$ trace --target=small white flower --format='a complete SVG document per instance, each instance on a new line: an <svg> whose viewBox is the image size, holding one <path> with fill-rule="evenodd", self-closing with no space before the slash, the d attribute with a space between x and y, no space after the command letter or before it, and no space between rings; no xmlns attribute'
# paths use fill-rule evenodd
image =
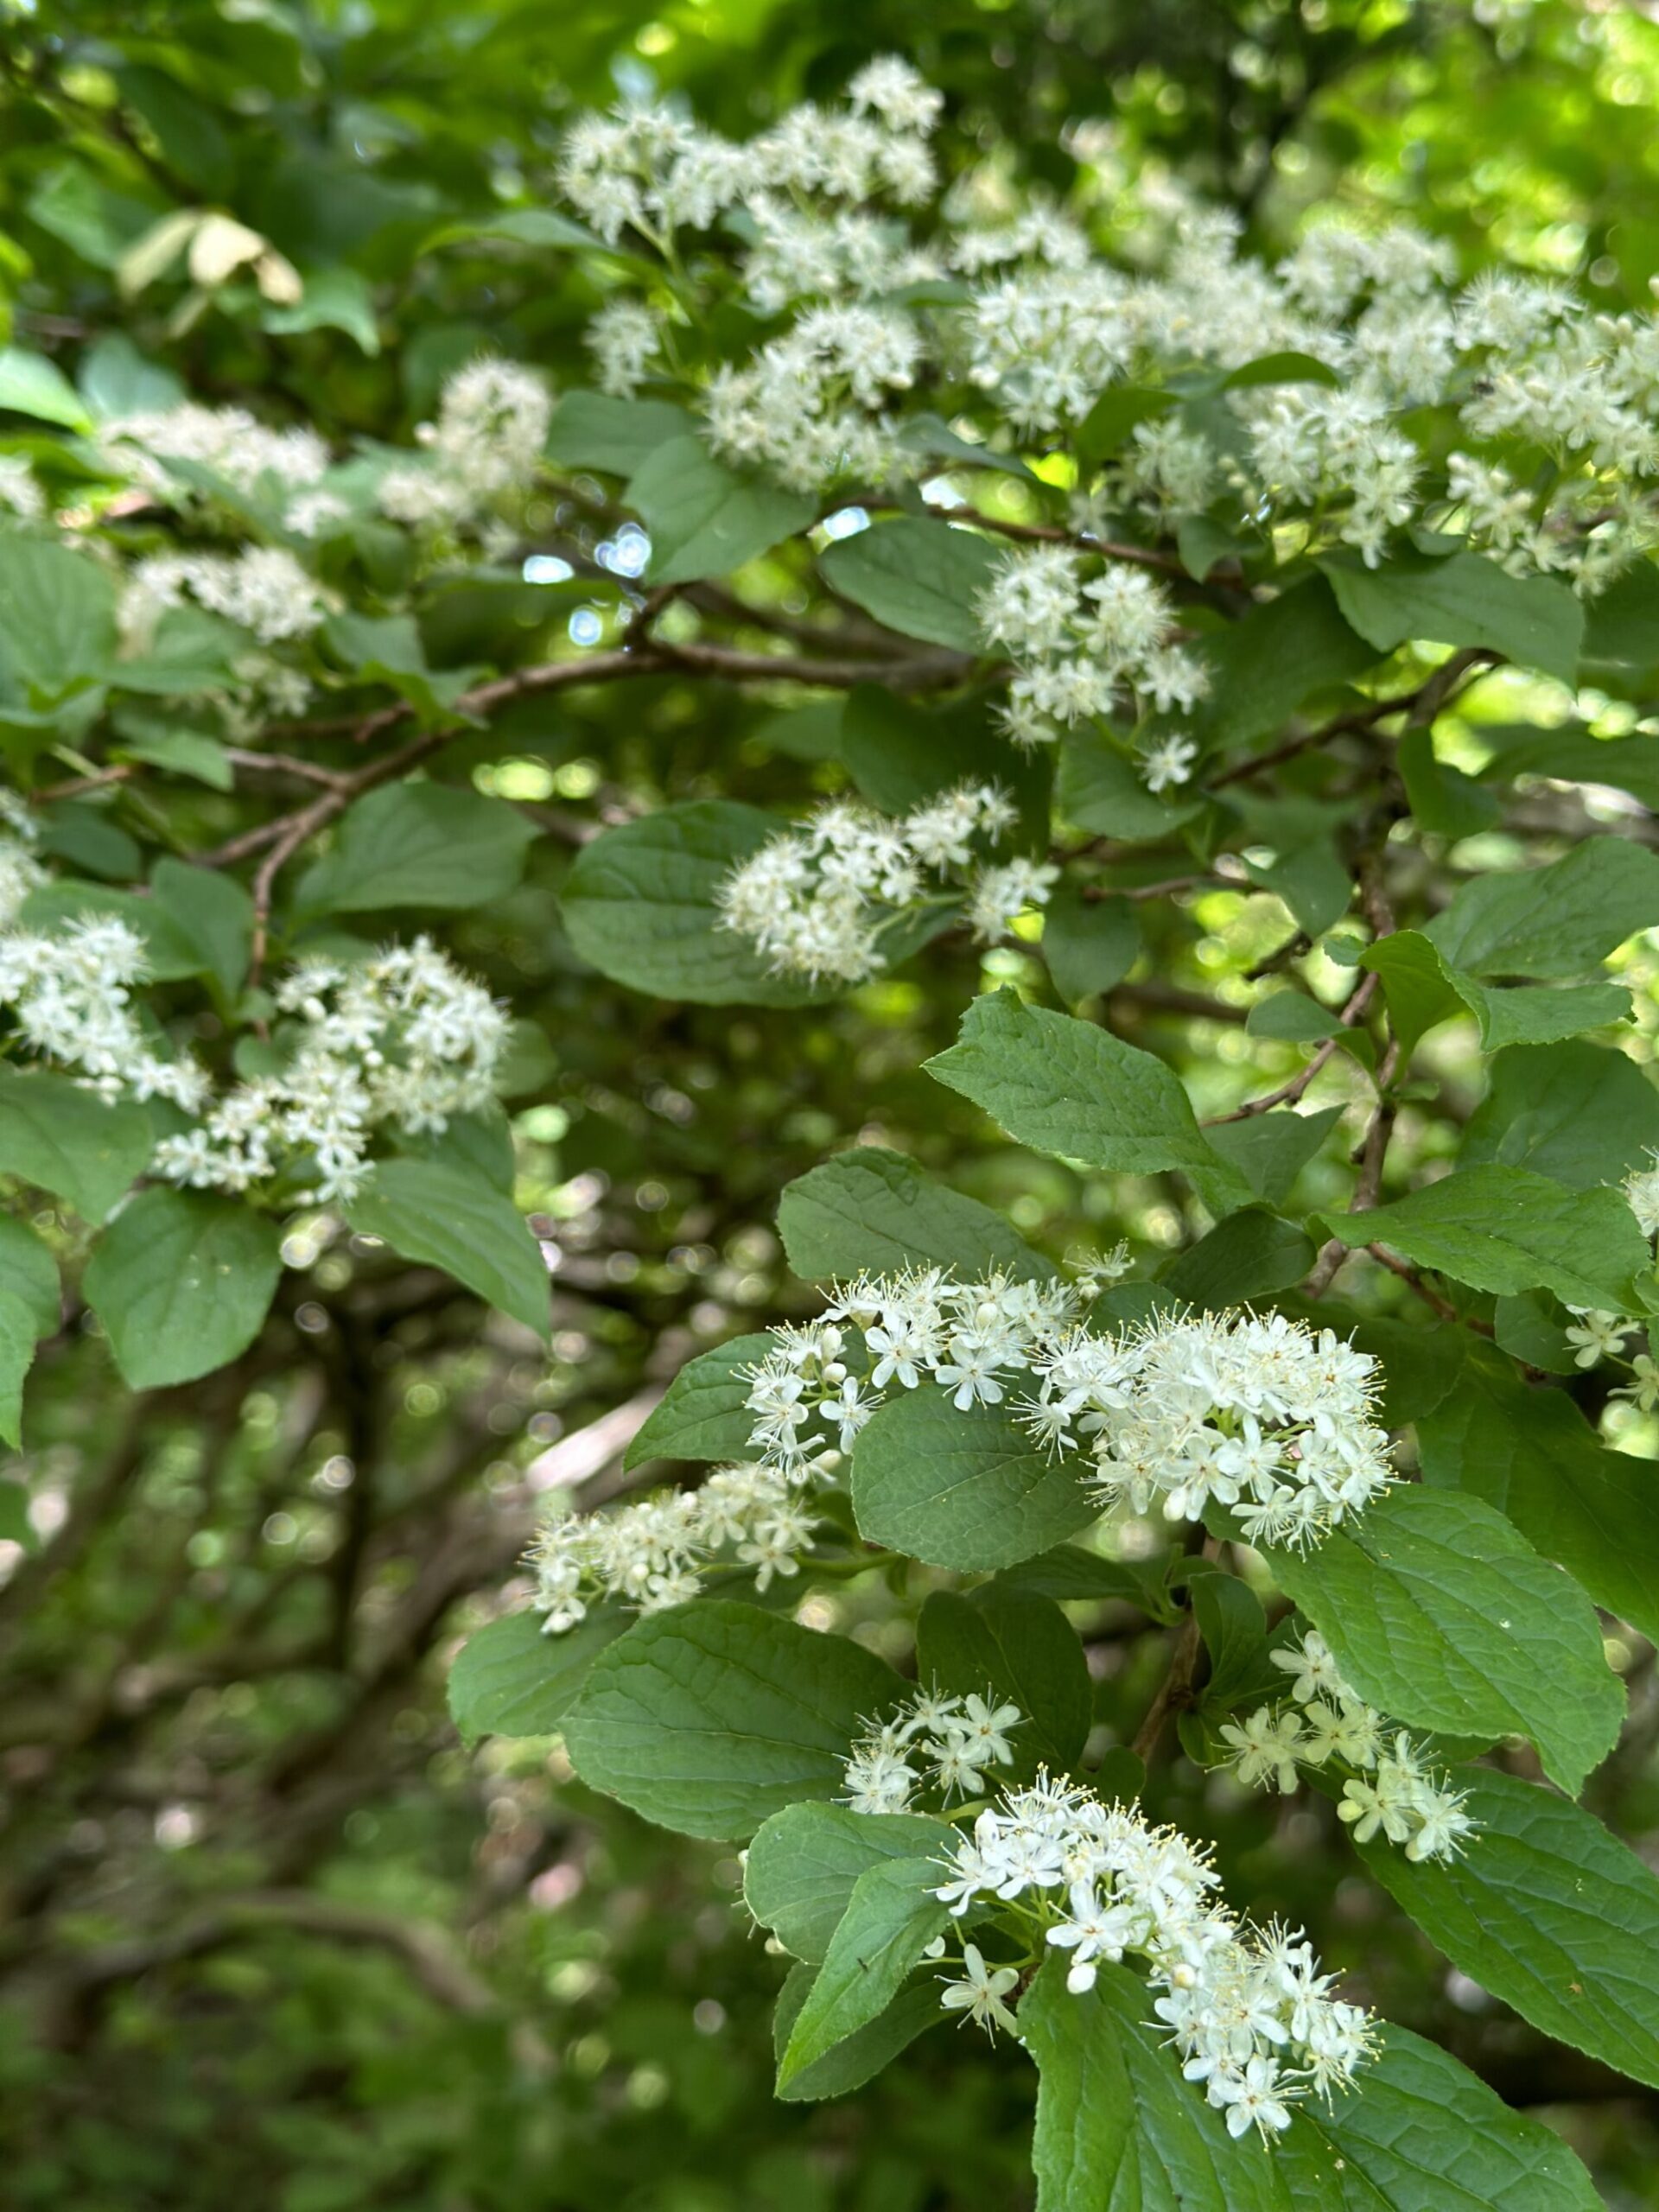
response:
<svg viewBox="0 0 1659 2212"><path fill-rule="evenodd" d="M1148 790L1155 795L1188 782L1199 750L1195 741L1181 735L1172 735L1152 747L1141 757L1141 772Z"/></svg>
<svg viewBox="0 0 1659 2212"><path fill-rule="evenodd" d="M964 1944L963 1958L963 1972L960 1979L947 1982L941 1992L941 2003L946 2009L961 2011L993 2037L998 2028L1017 2033L1017 2021L1003 2000L1019 1985L1019 1971L1012 1967L989 1967L976 1945Z"/></svg>

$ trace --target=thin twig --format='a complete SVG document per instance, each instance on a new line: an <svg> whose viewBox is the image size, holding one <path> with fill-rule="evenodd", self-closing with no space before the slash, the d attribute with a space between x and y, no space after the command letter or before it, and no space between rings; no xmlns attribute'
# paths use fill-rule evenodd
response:
<svg viewBox="0 0 1659 2212"><path fill-rule="evenodd" d="M1201 1649L1201 1635L1196 1613L1188 1611L1177 1634L1168 1669L1130 1745L1133 1752L1145 1763L1155 1748L1169 1715L1187 1709L1192 1701L1192 1694Z"/></svg>

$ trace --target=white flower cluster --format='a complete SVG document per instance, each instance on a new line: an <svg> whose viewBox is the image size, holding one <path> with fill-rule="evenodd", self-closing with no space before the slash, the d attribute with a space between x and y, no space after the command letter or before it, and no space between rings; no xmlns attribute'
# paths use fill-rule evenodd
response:
<svg viewBox="0 0 1659 2212"><path fill-rule="evenodd" d="M1465 1796L1447 1787L1445 1776L1429 1771L1421 1751L1402 1730L1389 1734L1389 1722L1345 1684L1321 1635L1310 1630L1297 1645L1270 1653L1274 1663L1293 1676L1287 1705L1262 1706L1239 1722L1224 1723L1219 1733L1232 1751L1230 1762L1243 1785L1294 1789L1299 1766L1322 1768L1333 1761L1351 1769L1338 1811L1363 1843L1379 1832L1415 1861L1456 1857L1476 1825L1465 1808Z"/></svg>
<svg viewBox="0 0 1659 2212"><path fill-rule="evenodd" d="M388 469L378 482L378 502L383 514L413 529L458 531L488 518L486 538L511 536L498 512L505 501L529 492L543 463L551 414L551 397L540 374L512 361L487 355L474 360L448 378L442 385L436 422L420 425L416 435L426 458Z"/></svg>
<svg viewBox="0 0 1659 2212"><path fill-rule="evenodd" d="M25 521L39 519L44 516L47 504L44 493L34 475L29 459L23 454L0 454L0 510L7 511Z"/></svg>
<svg viewBox="0 0 1659 2212"><path fill-rule="evenodd" d="M35 855L39 830L26 804L15 793L0 787L0 931L10 929L30 892L46 879L46 872Z"/></svg>
<svg viewBox="0 0 1659 2212"><path fill-rule="evenodd" d="M1123 563L1091 563L1099 572L1085 583L1084 552L1052 543L1010 554L982 598L978 614L988 638L1008 649L1017 665L1002 715L1008 734L1020 745L1054 741L1064 729L1091 719L1109 719L1127 694L1134 712L1192 708L1207 690L1208 673L1200 660L1171 640L1175 628L1174 607L1166 587L1144 571ZM1185 781L1197 750L1190 741L1166 741L1142 768L1154 791Z"/></svg>
<svg viewBox="0 0 1659 2212"><path fill-rule="evenodd" d="M930 1786L945 1798L975 1796L983 1789L986 1768L1012 1764L1014 1752L1007 1738L1025 1720L1020 1707L1011 1703L998 1703L993 1690L983 1694L950 1695L935 1689L920 1689L887 1721L869 1724L870 1733L855 1744L844 1770L844 1801L855 1813L881 1815L905 1812L918 1789Z"/></svg>
<svg viewBox="0 0 1659 2212"><path fill-rule="evenodd" d="M1325 2096L1349 2083L1376 2047L1370 2015L1332 1994L1332 1983L1300 1932L1243 1924L1217 1901L1218 1877L1205 1854L1176 1829L1152 1827L1135 1808L1105 1804L1084 1788L1039 1777L1033 1788L1009 1793L978 1815L971 1835L960 1842L938 1895L957 1916L982 1904L1014 1905L1027 1930L1071 1955L1066 1986L1076 1995L1092 1988L1101 1962L1116 1963L1130 1954L1147 1962L1158 2019L1166 2027L1187 2080L1200 2083L1236 2139L1255 2126L1266 2137L1289 2126L1293 2103L1310 2092ZM1019 1977L1006 1967L991 1973L971 1945L963 1995L944 2000L991 2027L1018 2028L1002 2000Z"/></svg>
<svg viewBox="0 0 1659 2212"><path fill-rule="evenodd" d="M1628 1203L1643 1236L1650 1239L1659 1235L1659 1153L1649 1148L1648 1166L1633 1171L1625 1177L1622 1186Z"/></svg>
<svg viewBox="0 0 1659 2212"><path fill-rule="evenodd" d="M1078 490L1084 544L1110 512L1149 512L1161 524L1228 497L1238 526L1260 532L1294 524L1299 550L1342 543L1375 565L1391 531L1419 519L1463 532L1519 572L1560 572L1592 594L1659 538L1650 481L1659 472L1659 319L1597 315L1567 287L1522 272L1493 271L1459 289L1451 249L1400 225L1370 233L1321 227L1274 267L1241 252L1239 222L1148 174L1105 200L1085 181L1071 210L1013 200L1004 182L966 177L934 204L929 137L941 102L902 60L880 60L855 79L846 108L798 107L745 145L726 143L664 106L582 118L566 137L561 175L566 197L612 243L630 229L664 256L675 289L706 283L716 263L678 252L672 233L742 211L735 278L750 308L786 325L711 380L703 400L715 443L805 488L925 477L938 469L925 440L906 447L898 400L911 388L976 394L1019 442L1071 435L1113 386L1164 387L1171 411L1135 426L1117 455L1084 467ZM607 300L592 339L608 390L631 391L660 354L658 307L625 294ZM1225 373L1287 351L1316 364L1302 379L1224 388ZM1535 493L1507 473L1516 447L1547 454L1554 472ZM1096 251L1090 224L1122 241L1122 263ZM1452 416L1425 429L1415 413L1427 407Z"/></svg>
<svg viewBox="0 0 1659 2212"><path fill-rule="evenodd" d="M614 1597L644 1613L670 1608L699 1594L702 1570L723 1550L731 1549L737 1563L753 1568L756 1588L764 1592L775 1576L791 1577L798 1571L799 1554L810 1542L817 1519L795 1488L775 1469L762 1465L734 1465L715 1468L695 1491L662 1491L608 1516L557 1516L540 1529L531 1554L537 1579L532 1606L543 1614L544 1633L563 1634L582 1620L594 1599Z"/></svg>
<svg viewBox="0 0 1659 2212"><path fill-rule="evenodd" d="M187 401L166 409L135 412L112 419L99 432L102 446L138 483L169 501L191 485L167 466L169 461L184 461L207 468L238 493L251 493L268 486L285 494L316 486L329 470L330 456L326 442L314 431L305 427L269 428L244 409L232 405L211 408Z"/></svg>
<svg viewBox="0 0 1659 2212"><path fill-rule="evenodd" d="M1386 1434L1374 1423L1375 1361L1335 1337L1279 1316L1161 1317L1117 1336L1099 1335L1077 1319L1077 1292L1063 1281L1037 1284L998 1274L965 1284L933 1268L838 1285L822 1322L772 1332L776 1347L753 1370L747 1405L758 1416L749 1440L772 1465L803 1481L824 1449L849 1450L891 1383L912 1390L927 1380L950 1392L958 1410L1003 1403L1016 1376L1032 1377L1037 1388L1014 1402L1019 1420L1047 1450L1090 1454L1091 1487L1100 1503L1147 1513L1155 1503L1168 1520L1197 1519L1211 1499L1231 1509L1249 1540L1308 1547L1347 1516L1359 1514L1391 1479Z"/></svg>
<svg viewBox="0 0 1659 2212"><path fill-rule="evenodd" d="M127 578L119 614L124 643L130 652L147 648L162 613L190 600L249 631L266 645L303 637L318 628L329 609L322 588L290 551L278 546L249 546L236 553L152 554L137 562Z"/></svg>
<svg viewBox="0 0 1659 2212"><path fill-rule="evenodd" d="M909 316L888 308L852 303L815 308L799 316L785 336L767 343L747 368L722 365L709 383L704 402L711 441L717 449L744 461L760 461L792 488L810 490L840 476L881 485L899 467L899 424L883 412L887 400L912 385L923 349L919 334Z"/></svg>
<svg viewBox="0 0 1659 2212"><path fill-rule="evenodd" d="M165 1097L188 1112L199 1110L207 1090L206 1077L194 1062L159 1057L132 1006L132 991L148 975L147 945L139 932L120 918L93 913L77 918L51 935L9 927L0 931L0 1007L9 1010L27 1050L83 1076L105 1096ZM0 849L0 879L6 874L6 855Z"/></svg>
<svg viewBox="0 0 1659 2212"><path fill-rule="evenodd" d="M276 988L277 1006L296 1020L297 1033L282 1072L246 1081L202 1107L200 1125L157 1145L153 1171L180 1185L240 1192L279 1173L299 1176L308 1197L322 1202L350 1199L369 1179L368 1147L375 1128L389 1122L410 1134L442 1132L451 1116L489 1103L509 1024L503 1008L423 937L353 963L315 957L296 966Z"/></svg>
<svg viewBox="0 0 1659 2212"><path fill-rule="evenodd" d="M665 105L626 107L582 118L566 136L559 179L565 196L606 241L614 244L629 227L657 243L681 226L706 231L726 211L743 207L758 223L795 197L817 195L854 209L878 196L914 206L928 200L936 181L927 142L943 105L943 99L899 59L873 60L850 84L849 106L833 111L804 103L745 146L703 131Z"/></svg>
<svg viewBox="0 0 1659 2212"><path fill-rule="evenodd" d="M882 933L905 910L955 902L928 879L930 874L966 881L967 913L981 942L994 942L1025 907L1046 903L1058 871L1050 864L1021 859L995 866L976 861L975 838L998 842L1017 820L1014 803L993 783L963 784L895 819L849 800L826 804L794 830L777 836L726 876L716 895L723 925L749 938L777 973L856 982L883 967Z"/></svg>

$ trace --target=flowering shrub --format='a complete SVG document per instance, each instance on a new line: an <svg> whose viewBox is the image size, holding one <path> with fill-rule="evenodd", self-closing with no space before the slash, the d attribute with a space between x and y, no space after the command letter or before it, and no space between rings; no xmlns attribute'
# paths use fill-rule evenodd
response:
<svg viewBox="0 0 1659 2212"><path fill-rule="evenodd" d="M1659 652L1659 327L1521 270L1475 276L1416 232L1317 226L1274 266L1166 175L1084 165L1066 203L1021 190L999 160L941 174L938 93L889 57L735 144L647 105L574 124L537 246L583 272L588 385L486 352L450 365L407 441L343 445L197 397L124 344L14 362L0 404L29 422L0 472L0 737L13 777L0 838L0 1170L18 1203L0 1249L0 1430L19 1440L30 1363L62 1320L60 1268L133 1389L179 1387L254 1357L330 1248L429 1270L524 1362L551 1338L556 1217L518 1205L505 1100L541 1096L551 1045L469 960L469 922L490 908L511 947L525 869L556 873L563 937L519 947L637 994L641 1025L694 1007L857 1008L855 1080L915 992L962 1012L918 1110L984 1116L1117 1243L1058 1262L1017 1216L937 1182L871 1126L782 1192L791 1319L690 1356L587 1471L677 1465L678 1484L546 1516L515 1596L459 1653L452 1707L467 1737L558 1734L576 1780L672 1833L746 1845L745 1906L791 1967L778 1999L779 2089L791 2101L851 2094L950 2012L1021 2043L1039 2072L1033 2159L1042 2212L1095 2202L1133 2171L1147 2199L1220 2207L1429 2202L1401 2176L1453 2170L1468 2203L1592 2203L1577 2160L1441 2052L1341 1994L1302 1929L1235 1916L1203 1838L1154 1819L1171 1743L1218 1789L1323 1792L1364 1866L1465 1979L1593 2059L1659 2082L1659 1883L1575 1798L1619 1739L1631 1637L1659 1634L1659 1510L1637 1465L1584 1416L1655 1412L1655 1018L1639 943L1659 925L1650 708ZM504 726L627 685L744 728L698 797L640 810L605 781L514 776L494 742ZM1251 901L1262 942L1208 996L1173 971ZM804 766L787 816L741 798L748 744ZM280 313L304 301L305 279L259 238L235 260ZM1153 1658L1132 1727L1096 1718L1124 1640ZM1165 1014L1207 1047L1194 1072L1150 1047ZM689 1126L696 1102L663 1086L650 1110Z"/></svg>

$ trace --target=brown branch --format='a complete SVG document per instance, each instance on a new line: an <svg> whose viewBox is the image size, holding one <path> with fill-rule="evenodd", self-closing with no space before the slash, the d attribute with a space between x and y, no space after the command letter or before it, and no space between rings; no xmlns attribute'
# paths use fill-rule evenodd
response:
<svg viewBox="0 0 1659 2212"><path fill-rule="evenodd" d="M1390 696L1335 717L1315 728L1288 739L1271 750L1238 764L1208 779L1206 787L1212 791L1255 776L1343 734L1363 734L1381 721L1403 713L1414 725L1427 726L1443 709L1459 680L1473 668L1500 665L1504 657L1486 648L1471 648L1453 655L1414 690Z"/></svg>
<svg viewBox="0 0 1659 2212"><path fill-rule="evenodd" d="M1201 1651L1201 1635L1196 1613L1188 1611L1177 1633L1168 1670L1136 1732L1130 1748L1144 1763L1157 1745L1169 1715L1188 1709L1192 1701L1192 1689Z"/></svg>
<svg viewBox="0 0 1659 2212"><path fill-rule="evenodd" d="M1364 1247L1370 1255L1406 1284L1442 1320L1457 1323L1491 1339L1496 1334L1491 1325L1478 1318L1460 1315L1453 1306L1430 1286L1417 1269L1376 1243Z"/></svg>
<svg viewBox="0 0 1659 2212"><path fill-rule="evenodd" d="M1340 1038L1323 1039L1301 1071L1272 1092L1247 1102L1228 1114L1209 1118L1201 1126L1218 1126L1249 1119L1281 1105L1298 1103L1340 1046ZM1380 984L1376 972L1368 972L1340 1011L1338 1020L1344 1027L1353 1027L1362 1020Z"/></svg>
<svg viewBox="0 0 1659 2212"><path fill-rule="evenodd" d="M968 506L955 507L925 502L925 512L949 522L967 524L1017 541L1066 543L1084 551L1149 568L1193 582L1179 556L1124 542L1101 539L1054 524L1027 524L995 518Z"/></svg>

